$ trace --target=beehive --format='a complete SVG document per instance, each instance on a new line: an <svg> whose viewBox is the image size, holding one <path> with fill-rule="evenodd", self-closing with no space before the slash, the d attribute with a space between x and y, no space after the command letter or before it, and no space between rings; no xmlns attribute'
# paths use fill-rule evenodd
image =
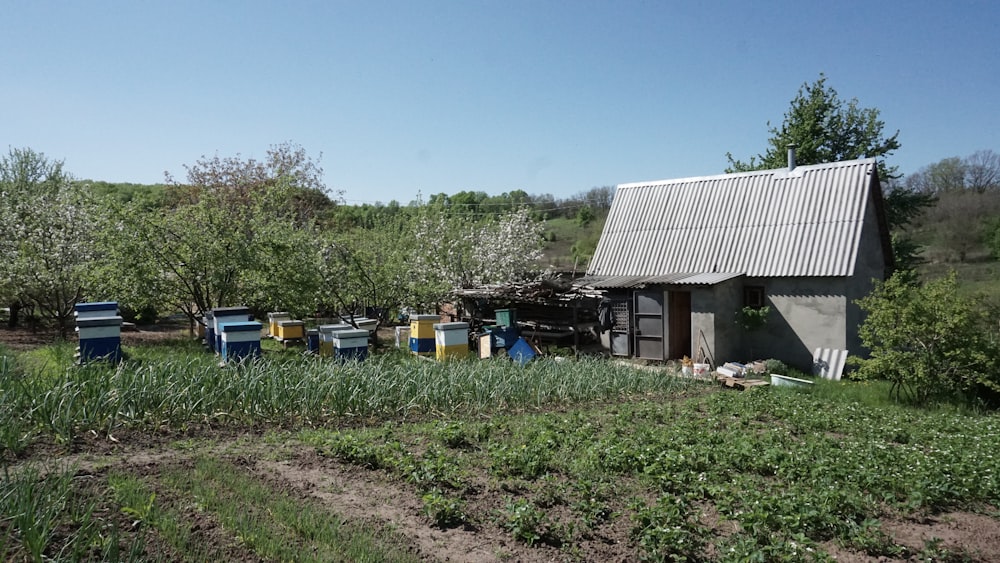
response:
<svg viewBox="0 0 1000 563"><path fill-rule="evenodd" d="M440 316L436 315L422 314L410 316L410 349L414 354L423 355L430 355L435 353L435 332L434 325L440 322Z"/></svg>
<svg viewBox="0 0 1000 563"><path fill-rule="evenodd" d="M222 349L222 338L220 326L227 323L248 322L250 318L250 313L248 307L219 307L212 310L214 322L214 330L215 334L214 341L214 352L221 353ZM257 323L259 327L261 323Z"/></svg>
<svg viewBox="0 0 1000 563"><path fill-rule="evenodd" d="M466 358L469 354L469 324L464 322L450 322L448 323L438 323L433 325L435 333L435 356L438 361L449 359Z"/></svg>
<svg viewBox="0 0 1000 563"><path fill-rule="evenodd" d="M363 361L367 358L369 332L367 330L350 328L333 332L332 334L334 353L334 357L340 360L350 360Z"/></svg>
<svg viewBox="0 0 1000 563"><path fill-rule="evenodd" d="M345 330L354 330L354 328L348 324L340 323L341 324L322 325L318 327L319 336L318 349L319 355L323 357L332 357L334 354L334 348L333 333Z"/></svg>
<svg viewBox="0 0 1000 563"><path fill-rule="evenodd" d="M220 353L223 361L227 362L259 357L261 353L260 341L262 324L258 322L244 320L227 322L219 325L221 341Z"/></svg>
<svg viewBox="0 0 1000 563"><path fill-rule="evenodd" d="M268 332L270 336L275 337L278 333L278 322L284 320L291 320L291 315L287 312L268 312Z"/></svg>
<svg viewBox="0 0 1000 563"><path fill-rule="evenodd" d="M105 360L117 363L121 361L121 330L122 316L106 316L100 317L78 318L76 330L79 334L79 360L81 364L94 360Z"/></svg>
<svg viewBox="0 0 1000 563"><path fill-rule="evenodd" d="M276 328L274 333L274 338L280 341L299 340L305 338L305 323L300 320L292 320L279 320L275 322Z"/></svg>

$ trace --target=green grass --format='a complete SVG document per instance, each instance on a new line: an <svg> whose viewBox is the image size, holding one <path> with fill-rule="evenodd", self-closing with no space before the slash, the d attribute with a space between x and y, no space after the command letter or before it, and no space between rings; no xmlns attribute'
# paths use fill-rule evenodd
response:
<svg viewBox="0 0 1000 563"><path fill-rule="evenodd" d="M926 279L937 279L945 276L953 270L958 274L959 290L962 295L969 296L976 294L985 295L992 304L1000 307L1000 262L994 261L983 261L981 262L949 263L940 263L926 264L920 268L921 275Z"/></svg>
<svg viewBox="0 0 1000 563"><path fill-rule="evenodd" d="M143 548L141 537L127 545L120 542L120 531L116 524L98 515L96 498L93 491L86 491L82 484L76 481L74 468L53 463L45 465L27 464L14 469L4 465L0 483L0 560L19 561L67 560L138 561Z"/></svg>
<svg viewBox="0 0 1000 563"><path fill-rule="evenodd" d="M569 557L587 541L625 525L630 549L645 559L700 558L709 550L721 560L800 560L829 540L873 556L921 557L927 553L893 543L879 524L884 518L915 518L950 510L987 510L1000 502L1000 417L943 404L922 408L892 404L883 382L818 381L807 392L774 388L741 392L710 392L704 384L595 359L533 362L524 368L502 361L429 362L400 354L379 355L360 365L273 351L262 361L220 368L217 359L187 340L133 349L124 364L74 367L60 346L17 355L0 382L0 463L14 462L40 440L74 445L82 434L109 435L124 429L188 429L199 424L267 429L266 434L223 444L194 434L169 442L176 460L161 464L156 472L112 469L103 492L74 479L72 468L23 465L0 481L0 559L133 559L163 545L167 559L222 560L243 552L274 560L297 560L312 554L319 560L389 560L406 557L399 538L348 526L326 507L275 486L259 474L220 458L265 444L280 459L291 460L293 448L312 447L321 455L388 475L417 494L430 526L496 526L524 546L558 546ZM222 529L222 543L205 544L191 512ZM484 490L503 500L489 508L481 503ZM720 521L704 522L708 508ZM737 532L720 534L712 526Z"/></svg>
<svg viewBox="0 0 1000 563"><path fill-rule="evenodd" d="M73 341L64 341L60 340L52 344L27 351L16 355L16 366L20 371L33 373L36 377L57 378L63 374L67 368L75 364L74 356L76 352L77 343Z"/></svg>
<svg viewBox="0 0 1000 563"><path fill-rule="evenodd" d="M546 265L550 264L563 269L570 269L576 264L578 270L585 271L588 265L588 260L584 259L576 262L572 250L573 246L578 243L592 250L596 245L601 233L606 216L601 214L585 226L580 226L576 219L565 218L561 217L545 221L546 239L543 252Z"/></svg>

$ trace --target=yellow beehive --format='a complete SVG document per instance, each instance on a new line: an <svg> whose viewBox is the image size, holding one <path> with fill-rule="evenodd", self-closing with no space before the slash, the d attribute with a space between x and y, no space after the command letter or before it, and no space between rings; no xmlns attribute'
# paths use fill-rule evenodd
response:
<svg viewBox="0 0 1000 563"><path fill-rule="evenodd" d="M268 332L270 336L277 337L278 331L277 322L284 320L291 320L291 315L287 312L268 312Z"/></svg>
<svg viewBox="0 0 1000 563"><path fill-rule="evenodd" d="M277 330L274 334L276 339L281 341L290 340L299 340L304 338L305 334L304 322L299 320L280 320L276 322Z"/></svg>
<svg viewBox="0 0 1000 563"><path fill-rule="evenodd" d="M436 315L423 314L419 315L411 315L410 320L410 331L409 340L411 352L420 355L429 355L435 352L435 333L434 324L440 322L440 316Z"/></svg>

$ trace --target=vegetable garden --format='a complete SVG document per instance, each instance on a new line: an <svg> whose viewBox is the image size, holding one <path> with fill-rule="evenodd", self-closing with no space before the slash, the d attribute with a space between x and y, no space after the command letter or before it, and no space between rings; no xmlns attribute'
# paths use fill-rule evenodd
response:
<svg viewBox="0 0 1000 563"><path fill-rule="evenodd" d="M885 403L886 388L878 383L819 382L811 392L758 389L740 393L677 377L662 369L642 369L597 359L534 362L523 368L503 361L433 363L389 352L360 363L336 364L273 348L261 361L221 369L192 343L176 339L160 345L127 346L130 360L118 366L73 367L71 343L15 352L0 348L0 558L7 560L424 560L529 561L572 560L734 561L919 560L990 561L1000 556L1000 417L944 406L920 410Z"/></svg>

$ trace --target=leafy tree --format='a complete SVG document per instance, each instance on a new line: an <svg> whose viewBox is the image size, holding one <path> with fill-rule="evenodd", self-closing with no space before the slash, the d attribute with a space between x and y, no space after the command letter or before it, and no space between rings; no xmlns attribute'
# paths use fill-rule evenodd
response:
<svg viewBox="0 0 1000 563"><path fill-rule="evenodd" d="M727 152L730 165L726 172L737 172L787 167L787 149L790 144L796 144L796 162L805 165L872 157L880 159L879 172L883 181L896 176L896 167L887 167L883 159L900 147L897 132L886 139L883 133L884 123L877 108L861 108L856 98L844 103L833 88L826 85L826 78L822 73L816 82L802 85L780 127L771 127L767 150L745 162L736 160Z"/></svg>
<svg viewBox="0 0 1000 563"><path fill-rule="evenodd" d="M112 212L102 231L102 246L105 250L96 283L135 308L168 306L184 312L193 321L204 312L218 306L245 304L261 311L279 309L299 314L313 312L320 281L317 270L318 246L313 233L318 209L303 205L304 200L296 197L304 193L325 193L317 165L297 148L286 145L271 148L265 161L238 158L203 158L187 168L187 184L182 185L170 179L175 203L160 213L147 213L133 204L106 203Z"/></svg>
<svg viewBox="0 0 1000 563"><path fill-rule="evenodd" d="M340 235L327 234L324 240L319 266L322 283L321 288L320 308L331 306L341 313L365 313L367 308L374 308L381 323L388 322L393 311L399 311L403 306L422 304L428 297L420 294L420 288L414 286L410 269L410 260L414 251L414 244L407 221L398 218L373 229L356 229Z"/></svg>
<svg viewBox="0 0 1000 563"><path fill-rule="evenodd" d="M997 397L1000 392L1000 375L994 369L1000 359L1000 340L993 314L981 298L962 298L957 291L957 279L954 272L947 277L920 285L898 273L876 287L873 293L857 302L868 315L859 330L863 343L871 352L870 359L857 361L861 364L854 377L861 379L887 379L891 382L890 395L893 399L922 402L934 397L964 395Z"/></svg>
<svg viewBox="0 0 1000 563"><path fill-rule="evenodd" d="M96 212L71 176L63 170L63 162L48 159L44 154L27 149L12 149L0 161L0 257L0 297L11 306L11 324L16 326L18 311L23 304L32 304L45 317L55 321L62 335L66 336L75 305L85 295L85 282L94 250L92 226Z"/></svg>
<svg viewBox="0 0 1000 563"><path fill-rule="evenodd" d="M936 193L958 191L964 190L966 170L964 162L958 157L951 157L940 160L936 163L926 166L906 178L906 184L911 190L923 193Z"/></svg>
<svg viewBox="0 0 1000 563"><path fill-rule="evenodd" d="M905 185L910 193L933 200L934 205L927 208L922 217L924 223L935 226L932 233L935 248L944 251L937 259L965 261L968 257L977 257L989 250L989 220L1000 213L1000 155L984 149L964 158L950 157L923 167L905 178Z"/></svg>
<svg viewBox="0 0 1000 563"><path fill-rule="evenodd" d="M953 157L945 158L935 163L925 166L916 172L906 177L906 185L910 190L927 194L937 194L961 192L968 192L982 194L991 192L995 193L1000 192L1000 155L990 150L980 150L965 158Z"/></svg>
<svg viewBox="0 0 1000 563"><path fill-rule="evenodd" d="M124 203L135 201L139 207L147 211L152 211L163 207L166 203L165 195L167 186L163 184L148 185L128 183L112 183L101 181L84 180L80 182L82 188L96 199L102 199L109 197Z"/></svg>

